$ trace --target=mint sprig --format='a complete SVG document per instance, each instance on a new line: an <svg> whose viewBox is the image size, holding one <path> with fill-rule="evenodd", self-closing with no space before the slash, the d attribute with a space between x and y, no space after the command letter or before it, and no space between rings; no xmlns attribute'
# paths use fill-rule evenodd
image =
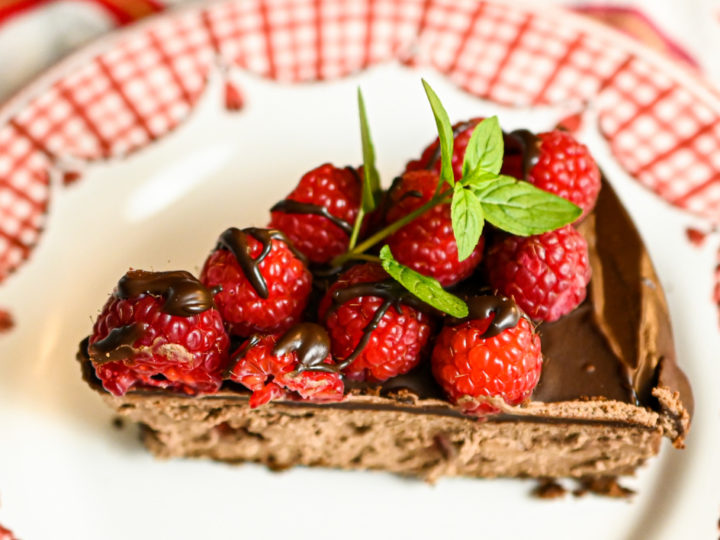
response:
<svg viewBox="0 0 720 540"><path fill-rule="evenodd" d="M349 242L349 249L353 249L356 245L363 219L366 214L373 211L376 207L376 197L381 191L380 178L375 163L375 155L374 146L372 141L363 97L361 89L358 87L357 94L360 128L363 159L363 176L360 207L353 228Z"/></svg>
<svg viewBox="0 0 720 540"><path fill-rule="evenodd" d="M581 209L566 200L537 188L530 183L500 174L504 151L503 134L496 116L492 116L483 120L474 128L465 151L462 178L455 183L449 182L453 187L451 210L453 232L458 248L458 259L462 261L468 257L477 246L485 220L510 233L522 236L534 235L553 230L572 222L581 214ZM449 168L452 176L452 142L445 141L449 133L452 138L452 129L447 114L439 99L427 82L422 80L437 124L442 158L441 173Z"/></svg>
<svg viewBox="0 0 720 540"><path fill-rule="evenodd" d="M452 227L457 245L458 255L458 260L462 261L469 257L477 245L483 229L484 221L484 212L480 201L473 191L467 189L460 183L455 183L451 204L451 213Z"/></svg>
<svg viewBox="0 0 720 540"><path fill-rule="evenodd" d="M395 260L388 245L384 245L380 251L380 261L386 272L410 292L424 302L437 309L457 318L467 317L469 312L468 307L464 301L444 290L438 281L433 278L423 275L403 265Z"/></svg>
<svg viewBox="0 0 720 540"><path fill-rule="evenodd" d="M497 117L493 116L482 120L474 129L466 149L463 164L463 179L468 178L474 174L476 175L485 172L499 174L502 166L504 151L504 144L502 132Z"/></svg>
<svg viewBox="0 0 720 540"><path fill-rule="evenodd" d="M426 81L422 78L422 83L431 106L438 130L439 144L441 152L441 163L440 180L446 182L453 188L455 181L452 166L452 159L454 140L453 130L447 112L434 91ZM439 183L437 192L441 189Z"/></svg>
<svg viewBox="0 0 720 540"><path fill-rule="evenodd" d="M494 179L472 185L473 192L479 200L486 219L498 228L519 236L527 236L539 234L561 227L575 220L583 212L580 208L565 199L544 191L527 182L521 181L507 175L499 175Z"/></svg>

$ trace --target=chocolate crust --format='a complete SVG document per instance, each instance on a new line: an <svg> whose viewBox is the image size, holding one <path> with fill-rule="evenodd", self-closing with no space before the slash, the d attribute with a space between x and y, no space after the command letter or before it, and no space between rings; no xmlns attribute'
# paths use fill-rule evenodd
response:
<svg viewBox="0 0 720 540"><path fill-rule="evenodd" d="M276 469L300 465L356 469L379 469L433 480L440 476L595 477L628 474L658 451L663 435L680 448L689 427L693 408L692 393L686 377L677 365L666 302L656 275L637 230L609 184L605 182L595 211L579 227L588 241L593 275L587 301L570 315L554 323L539 325L545 359L542 378L530 402L516 407L494 402L503 412L481 420L465 416L443 398L427 369L422 368L377 387L355 386L341 403L272 402L254 410L248 407L249 392L229 382L217 394L192 397L160 391L135 391L119 398L104 391L87 357L87 343L82 344L78 355L85 379L118 413L142 424L144 444L158 457L205 457L230 462L255 461Z"/></svg>

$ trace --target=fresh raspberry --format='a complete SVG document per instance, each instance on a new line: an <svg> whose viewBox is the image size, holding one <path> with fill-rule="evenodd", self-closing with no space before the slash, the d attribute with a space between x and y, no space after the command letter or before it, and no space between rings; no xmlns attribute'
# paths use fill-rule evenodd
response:
<svg viewBox="0 0 720 540"><path fill-rule="evenodd" d="M241 384L253 392L248 403L253 409L272 400L283 399L299 399L317 402L339 401L343 398L344 386L341 375L337 372L308 369L302 370L298 351L294 350L280 355L275 349L277 344L282 338L283 333L277 333L261 336L252 336L234 355L237 361L228 374L231 380ZM327 354L322 364L329 367L334 367L331 356Z"/></svg>
<svg viewBox="0 0 720 540"><path fill-rule="evenodd" d="M355 354L354 360L342 370L349 379L379 382L409 371L419 363L424 352L431 332L430 316L406 304L402 287L388 276L379 264L367 263L352 267L341 275L331 286L321 302L319 311L331 338L333 355L338 362L346 361ZM366 335L368 329L367 341L364 346L360 343Z"/></svg>
<svg viewBox="0 0 720 540"><path fill-rule="evenodd" d="M436 279L444 286L450 286L470 276L481 261L484 243L483 236L469 257L462 261L458 260L457 246L452 227L450 202L435 206L388 237L387 242L396 260L422 274ZM433 171L412 171L404 174L400 182L396 184L389 194L388 222L395 221L417 208L432 198L438 182L438 175Z"/></svg>
<svg viewBox="0 0 720 540"><path fill-rule="evenodd" d="M542 359L540 339L529 322L522 317L514 327L506 329L492 337L483 337L492 320L491 316L483 319L472 319L455 326L445 326L436 339L431 360L433 375L453 403L457 404L465 413L482 415L499 412L498 408L484 398L499 398L509 405L518 405L528 398L539 381L542 364Z"/></svg>
<svg viewBox="0 0 720 540"><path fill-rule="evenodd" d="M473 131L474 127L484 119L483 117L476 117L469 120L457 123L453 125L454 142L453 147L452 163L455 180L460 180L462 176L462 169L466 148ZM433 170L439 174L441 169L441 161L439 146L439 141L437 138L430 145L426 147L419 159L410 161L406 166L406 172L410 171L430 169Z"/></svg>
<svg viewBox="0 0 720 540"><path fill-rule="evenodd" d="M217 249L210 254L203 267L200 278L207 287L216 290L215 303L232 335L247 336L257 332L273 332L285 330L297 322L307 304L311 289L312 277L303 261L284 235L278 231L250 228L242 230L230 228L221 235Z"/></svg>
<svg viewBox="0 0 720 540"><path fill-rule="evenodd" d="M582 302L586 295L586 288L591 276L591 269L589 265L587 243L580 233L568 225L562 228L535 236L525 237L505 236L491 246L486 256L486 261L490 286L505 295L512 298L527 315L536 320L553 321L570 312Z"/></svg>
<svg viewBox="0 0 720 540"><path fill-rule="evenodd" d="M598 167L587 147L579 142L568 132L559 130L537 134L537 161L528 172L527 181L539 188L564 198L580 207L583 211L578 221L584 218L594 208L601 185L601 179ZM506 158L502 172L522 179L522 170L516 165L514 170L510 170L513 158ZM508 137L513 138L512 133Z"/></svg>
<svg viewBox="0 0 720 540"><path fill-rule="evenodd" d="M228 356L229 341L219 312L212 307L212 294L188 272L150 272L131 270L120 281L95 323L89 342L88 352L96 373L106 390L116 395L123 395L132 388L159 388L191 394L215 392L219 389Z"/></svg>
<svg viewBox="0 0 720 540"><path fill-rule="evenodd" d="M352 227L358 212L361 199L361 183L359 174L351 167L339 168L326 163L306 173L297 186L287 197L272 208L270 226L285 233L299 251L313 263L325 263L347 250ZM310 207L293 208L293 202L302 203Z"/></svg>

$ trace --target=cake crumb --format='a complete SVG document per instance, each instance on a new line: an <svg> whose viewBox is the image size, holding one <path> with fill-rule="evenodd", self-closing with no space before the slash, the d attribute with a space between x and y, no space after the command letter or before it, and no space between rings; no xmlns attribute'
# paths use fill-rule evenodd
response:
<svg viewBox="0 0 720 540"><path fill-rule="evenodd" d="M567 490L559 483L552 479L544 479L532 492L532 496L543 499L555 499L563 497L567 494Z"/></svg>
<svg viewBox="0 0 720 540"><path fill-rule="evenodd" d="M588 493L614 498L629 498L635 494L635 491L620 485L616 477L608 476L596 477L584 478L580 480L580 487L572 492L577 497L583 496Z"/></svg>
<svg viewBox="0 0 720 540"><path fill-rule="evenodd" d="M119 430L123 428L124 428L125 424L124 419L120 417L116 416L114 417L113 417L111 421L112 425L114 428Z"/></svg>

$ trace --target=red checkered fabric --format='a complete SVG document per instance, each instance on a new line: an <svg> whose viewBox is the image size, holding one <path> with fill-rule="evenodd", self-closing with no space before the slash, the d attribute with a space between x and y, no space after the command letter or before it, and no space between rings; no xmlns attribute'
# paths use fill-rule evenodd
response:
<svg viewBox="0 0 720 540"><path fill-rule="evenodd" d="M0 280L28 256L38 237L47 205L49 172L66 167L67 162L122 156L173 130L188 115L204 89L211 65L217 60L229 75L241 68L269 78L290 82L325 80L345 76L375 64L395 60L410 66L432 66L471 94L508 105L576 104L579 109L591 102L599 114L601 128L619 162L642 183L675 205L720 222L720 99L693 94L682 77L667 75L650 61L615 43L611 34L589 32L586 25L564 16L562 25L544 8L471 0L226 0L171 14L123 34L43 89L31 103L6 115L10 119L0 126ZM229 108L240 108L245 97L241 87L231 80L225 95Z"/></svg>

